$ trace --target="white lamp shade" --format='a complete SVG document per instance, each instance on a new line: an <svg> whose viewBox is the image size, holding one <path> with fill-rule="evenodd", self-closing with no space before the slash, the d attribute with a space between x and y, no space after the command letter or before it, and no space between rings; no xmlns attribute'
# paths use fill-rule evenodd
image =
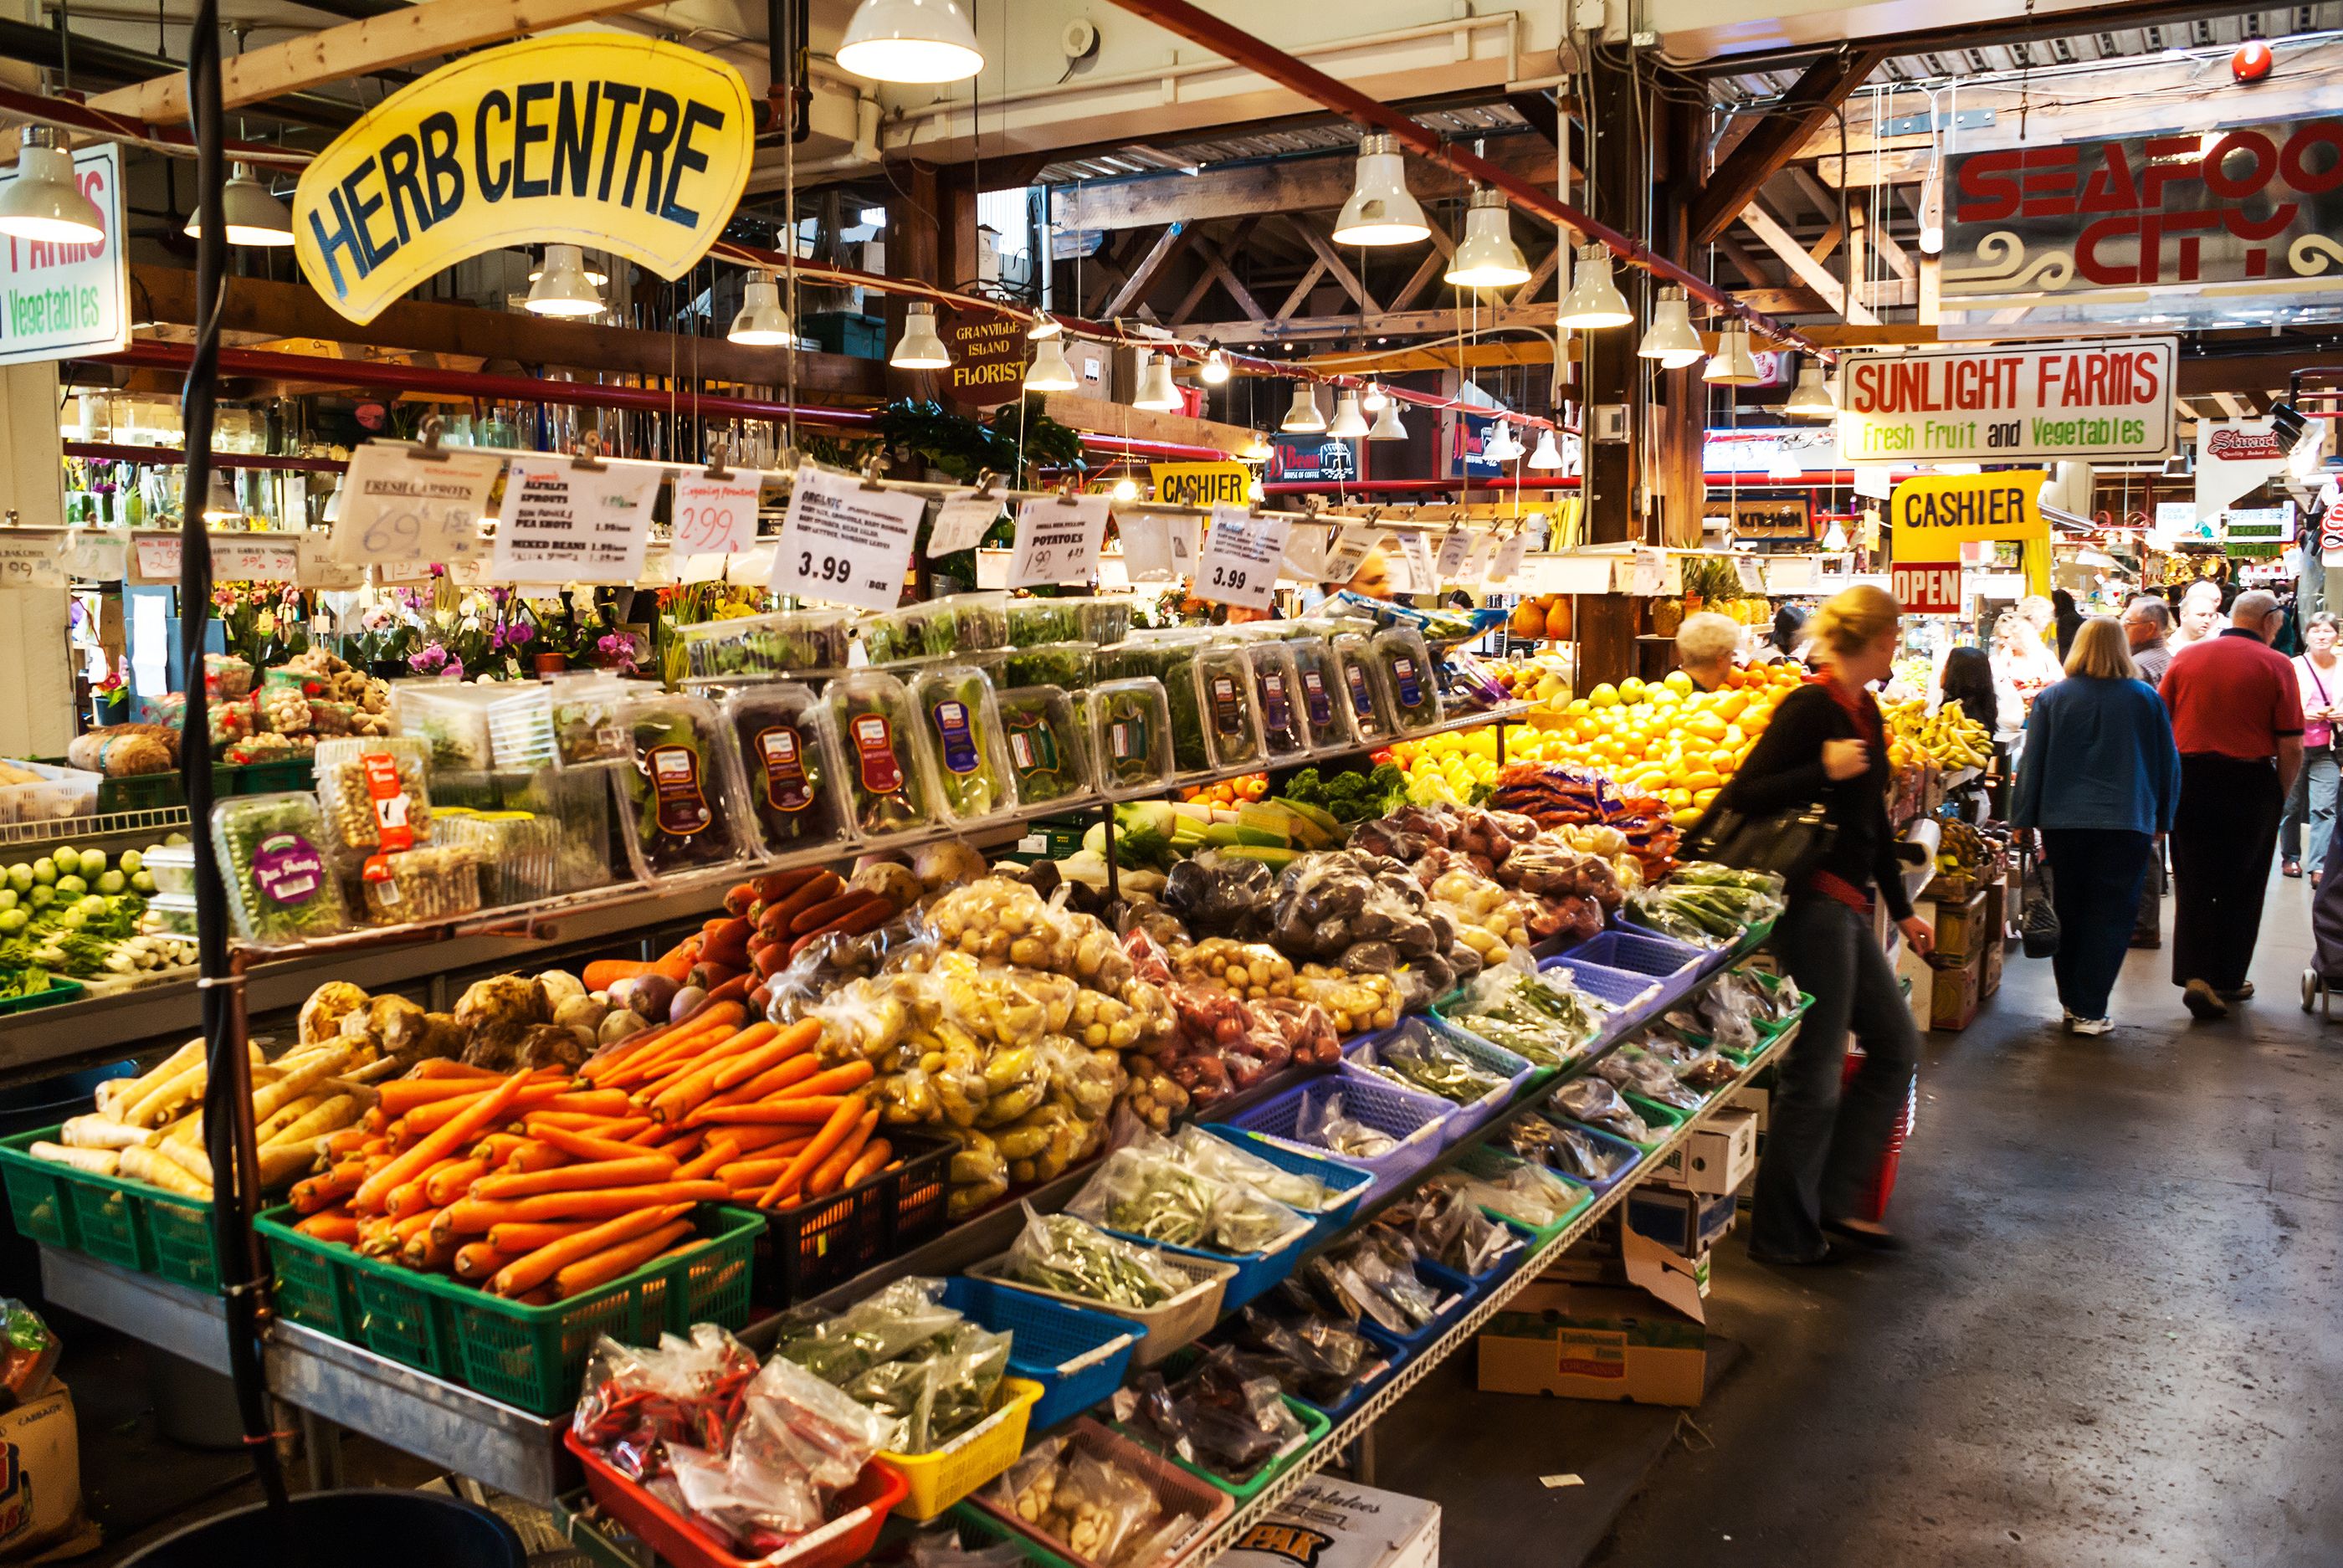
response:
<svg viewBox="0 0 2343 1568"><path fill-rule="evenodd" d="M25 128L15 177L0 189L0 236L65 244L91 244L105 238L105 222L96 206L79 189L70 153L55 146L56 133L50 127L35 126Z"/></svg>
<svg viewBox="0 0 2343 1568"><path fill-rule="evenodd" d="M1133 407L1166 412L1176 411L1182 407L1182 400L1173 379L1169 362L1159 354L1150 351L1141 354L1138 390L1133 401Z"/></svg>
<svg viewBox="0 0 2343 1568"><path fill-rule="evenodd" d="M1369 435L1369 427L1360 407L1358 395L1350 391L1338 394L1335 415L1326 427L1326 433L1332 437L1345 438L1361 438Z"/></svg>
<svg viewBox="0 0 2343 1568"><path fill-rule="evenodd" d="M1528 281L1533 273L1511 233L1509 213L1502 192L1484 189L1474 192L1466 214L1463 235L1443 276L1445 282L1459 287L1487 289L1517 286Z"/></svg>
<svg viewBox="0 0 2343 1568"><path fill-rule="evenodd" d="M1201 367L1200 378L1204 384L1215 386L1224 385L1230 380L1232 373L1224 354L1218 347L1210 349Z"/></svg>
<svg viewBox="0 0 2343 1568"><path fill-rule="evenodd" d="M584 270L582 248L575 245L557 243L546 246L544 264L525 302L527 309L535 314L557 317L584 317L600 314L605 303Z"/></svg>
<svg viewBox="0 0 2343 1568"><path fill-rule="evenodd" d="M1514 460L1523 456L1523 451L1508 421L1500 419L1483 440L1482 455L1485 460L1502 463Z"/></svg>
<svg viewBox="0 0 2343 1568"><path fill-rule="evenodd" d="M861 0L851 18L835 55L840 67L880 83L933 84L959 81L976 75L985 64L970 16L958 0Z"/></svg>
<svg viewBox="0 0 2343 1568"><path fill-rule="evenodd" d="M786 346L792 340L791 323L781 303L779 283L769 271L753 274L743 288L743 303L727 332L728 340L739 345L761 347Z"/></svg>
<svg viewBox="0 0 2343 1568"><path fill-rule="evenodd" d="M1361 397L1361 407L1363 411L1370 414L1379 413L1392 400L1379 384L1370 383L1364 390Z"/></svg>
<svg viewBox="0 0 2343 1568"><path fill-rule="evenodd" d="M1711 357L1704 371L1704 381L1711 384L1732 385L1754 385L1760 377L1749 345L1745 327L1738 323L1729 323L1721 329L1716 351Z"/></svg>
<svg viewBox="0 0 2343 1568"><path fill-rule="evenodd" d="M1368 435L1368 438L1376 441L1393 441L1407 439L1407 433L1401 421L1399 411L1399 401L1395 398L1386 398Z"/></svg>
<svg viewBox="0 0 2343 1568"><path fill-rule="evenodd" d="M285 247L296 243L289 209L262 185L250 164L236 162L222 192L224 227L227 241L233 245L259 247ZM200 236L200 210L189 216L182 232L190 236Z"/></svg>
<svg viewBox="0 0 2343 1568"><path fill-rule="evenodd" d="M1033 359L1025 375L1022 387L1029 392L1071 391L1076 389L1078 381L1060 338L1055 336L1041 339L1036 346Z"/></svg>
<svg viewBox="0 0 2343 1568"><path fill-rule="evenodd" d="M1549 427L1541 430L1537 445L1527 459L1527 466L1533 469L1546 470L1557 470L1564 467L1564 460L1558 448L1553 428Z"/></svg>
<svg viewBox="0 0 2343 1568"><path fill-rule="evenodd" d="M890 365L898 368L930 370L948 368L950 363L950 354L935 329L935 306L931 303L918 300L907 306L904 330L890 357Z"/></svg>
<svg viewBox="0 0 2343 1568"><path fill-rule="evenodd" d="M1638 357L1659 361L1664 369L1684 368L1704 358L1706 351L1689 317L1688 295L1683 287L1670 286L1661 289L1651 323L1638 347Z"/></svg>
<svg viewBox="0 0 2343 1568"><path fill-rule="evenodd" d="M1315 401L1314 388L1307 382L1297 382L1295 386L1290 408L1281 424L1281 429L1292 433L1319 433L1327 430L1326 419Z"/></svg>
<svg viewBox="0 0 2343 1568"><path fill-rule="evenodd" d="M1362 138L1353 190L1340 212L1332 237L1336 243L1373 246L1411 244L1427 240L1431 230L1419 204L1406 187L1403 159L1394 137L1376 133Z"/></svg>
<svg viewBox="0 0 2343 1568"><path fill-rule="evenodd" d="M1840 519L1833 518L1822 542L1824 550L1835 552L1845 550L1848 547L1848 539Z"/></svg>
<svg viewBox="0 0 2343 1568"><path fill-rule="evenodd" d="M1029 339L1039 341L1057 337L1062 334L1062 326L1053 317L1047 316L1037 317L1028 331Z"/></svg>
<svg viewBox="0 0 2343 1568"><path fill-rule="evenodd" d="M207 495L203 509L203 517L206 522L234 520L245 515L229 472L225 467L213 467L210 472Z"/></svg>
<svg viewBox="0 0 2343 1568"><path fill-rule="evenodd" d="M1795 387L1783 407L1785 413L1795 417L1817 418L1834 417L1837 411L1835 399L1824 383L1822 366L1817 362L1810 361L1801 366Z"/></svg>
<svg viewBox="0 0 2343 1568"><path fill-rule="evenodd" d="M1624 297L1613 280L1610 253L1607 247L1598 244L1579 248L1571 288L1561 305L1557 325L1569 329L1594 329L1630 324L1634 317Z"/></svg>
<svg viewBox="0 0 2343 1568"><path fill-rule="evenodd" d="M1128 476L1116 480L1110 494L1113 500L1125 502L1136 500L1139 497L1139 487L1135 480Z"/></svg>

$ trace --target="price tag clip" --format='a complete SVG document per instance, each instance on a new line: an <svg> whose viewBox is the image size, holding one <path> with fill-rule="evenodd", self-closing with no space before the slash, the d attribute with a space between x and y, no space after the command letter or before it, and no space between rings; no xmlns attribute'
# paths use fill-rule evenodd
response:
<svg viewBox="0 0 2343 1568"><path fill-rule="evenodd" d="M426 416L420 426L420 439L412 446L410 456L419 459L432 461L446 461L447 455L440 447L444 423L440 416L435 413Z"/></svg>
<svg viewBox="0 0 2343 1568"><path fill-rule="evenodd" d="M1081 503L1076 487L1077 479L1070 476L1061 481L1057 500L1058 504L1070 507L1078 507Z"/></svg>
<svg viewBox="0 0 2343 1568"><path fill-rule="evenodd" d="M889 460L884 454L878 454L870 458L864 466L861 488L868 491L882 491L885 487L879 477L888 465Z"/></svg>
<svg viewBox="0 0 2343 1568"><path fill-rule="evenodd" d="M724 481L732 478L731 471L725 466L725 459L729 456L730 444L723 435L710 433L708 443L709 456L704 477L712 481Z"/></svg>
<svg viewBox="0 0 2343 1568"><path fill-rule="evenodd" d="M588 431L572 452L571 467L574 471L598 472L606 470L607 465L601 461L601 441L598 432Z"/></svg>

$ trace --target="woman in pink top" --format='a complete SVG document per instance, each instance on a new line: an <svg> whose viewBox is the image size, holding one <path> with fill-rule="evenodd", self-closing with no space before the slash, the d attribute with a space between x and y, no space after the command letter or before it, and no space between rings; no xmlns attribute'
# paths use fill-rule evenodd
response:
<svg viewBox="0 0 2343 1568"><path fill-rule="evenodd" d="M2296 779L2280 828L2282 874L2290 878L2303 875L2302 830L2306 819L2309 825L2308 862L2312 885L2316 888L2325 867L2336 816L2339 781L2343 781L2336 752L2336 725L2343 719L2343 658L2337 653L2338 624L2336 615L2322 610L2310 616L2302 631L2307 652L2294 659L2304 720L2304 764Z"/></svg>

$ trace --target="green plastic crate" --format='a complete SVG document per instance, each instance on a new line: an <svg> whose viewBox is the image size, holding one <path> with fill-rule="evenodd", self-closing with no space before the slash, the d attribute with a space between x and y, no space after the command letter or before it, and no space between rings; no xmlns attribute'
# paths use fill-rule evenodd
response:
<svg viewBox="0 0 2343 1568"><path fill-rule="evenodd" d="M154 1274L211 1294L218 1288L211 1204L156 1192L145 1198L144 1203L154 1251Z"/></svg>
<svg viewBox="0 0 2343 1568"><path fill-rule="evenodd" d="M1571 1225L1594 1201L1594 1191L1585 1183L1557 1171L1548 1171L1579 1194L1576 1201L1556 1220L1544 1226L1534 1226L1483 1205L1483 1212L1516 1231L1527 1239L1527 1252L1533 1255ZM1459 1160L1457 1167L1467 1174L1494 1182L1503 1168L1501 1152L1483 1143L1469 1148Z"/></svg>
<svg viewBox="0 0 2343 1568"><path fill-rule="evenodd" d="M308 792L317 788L314 760L304 755L239 765L216 765L214 769L215 796L257 795L286 791Z"/></svg>
<svg viewBox="0 0 2343 1568"><path fill-rule="evenodd" d="M698 1213L703 1241L579 1297L543 1306L525 1306L437 1275L417 1272L300 1234L289 1208L259 1215L256 1228L267 1239L277 1271L278 1310L293 1320L538 1414L557 1414L574 1406L588 1352L603 1333L628 1343L651 1343L664 1329L682 1333L699 1322L737 1329L747 1322L754 1242L766 1217L752 1211L716 1207Z"/></svg>
<svg viewBox="0 0 2343 1568"><path fill-rule="evenodd" d="M41 991L0 1000L0 1016L83 1000L86 989L77 980L52 976L49 986Z"/></svg>
<svg viewBox="0 0 2343 1568"><path fill-rule="evenodd" d="M1233 1481L1158 1446L1152 1439L1119 1422L1111 1422L1111 1429L1135 1444L1153 1452L1232 1497L1240 1504L1250 1501L1302 1461L1330 1432L1332 1422L1320 1410L1289 1394L1280 1394L1287 1407L1304 1429L1305 1436L1286 1452L1270 1458L1245 1481ZM1168 1380L1176 1380L1198 1360L1195 1351L1178 1352L1162 1368Z"/></svg>
<svg viewBox="0 0 2343 1568"><path fill-rule="evenodd" d="M19 1232L45 1244L81 1252L136 1271L157 1272L148 1209L151 1201L174 1197L145 1183L81 1171L70 1166L36 1160L27 1151L35 1141L55 1141L61 1129L52 1126L0 1140L0 1171L4 1171L12 1211Z"/></svg>
<svg viewBox="0 0 2343 1568"><path fill-rule="evenodd" d="M122 812L168 809L185 805L180 776L176 770L119 778L108 777L100 779L96 809L99 816Z"/></svg>
<svg viewBox="0 0 2343 1568"><path fill-rule="evenodd" d="M1025 1561L1043 1568L1073 1568L1069 1560L1047 1549L1035 1540L1011 1530L1005 1523L970 1503L960 1502L946 1511L940 1521L955 1530L961 1546L977 1550L1007 1543L1021 1553ZM932 1525L919 1528L931 1529Z"/></svg>

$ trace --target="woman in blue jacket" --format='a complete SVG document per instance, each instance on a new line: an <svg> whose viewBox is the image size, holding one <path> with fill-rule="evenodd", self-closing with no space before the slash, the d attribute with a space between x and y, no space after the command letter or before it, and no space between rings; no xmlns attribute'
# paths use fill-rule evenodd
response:
<svg viewBox="0 0 2343 1568"><path fill-rule="evenodd" d="M2154 689L2137 678L2121 625L2112 618L2096 617L2078 628L2065 667L2067 678L2046 689L2036 699L2025 729L2012 813L2014 826L2039 830L2061 933L2053 969L2069 1030L2093 1036L2109 1031L2108 999L2127 949L2153 838L2171 829L2179 792L2179 759L2167 711Z"/></svg>

